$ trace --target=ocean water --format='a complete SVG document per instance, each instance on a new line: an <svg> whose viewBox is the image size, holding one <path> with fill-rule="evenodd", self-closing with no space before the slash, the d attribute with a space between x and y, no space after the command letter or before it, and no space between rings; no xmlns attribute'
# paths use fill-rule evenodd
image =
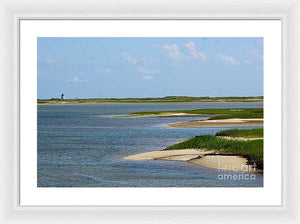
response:
<svg viewBox="0 0 300 224"><path fill-rule="evenodd" d="M259 108L264 107L262 103L183 103L165 104L110 104L88 105L38 105L38 174L37 187L44 187L263 187L263 175L257 174L250 176L245 173L231 172L221 173L217 170L203 167L185 162L163 161L137 161L123 160L125 156L162 149L184 139L191 138L197 135L214 134L218 131L233 128L228 127L186 128L170 128L164 124L186 121L205 119L196 117L148 118L114 118L104 117L108 115L118 115L141 111L154 111L211 108ZM225 173L227 178L223 178Z"/></svg>

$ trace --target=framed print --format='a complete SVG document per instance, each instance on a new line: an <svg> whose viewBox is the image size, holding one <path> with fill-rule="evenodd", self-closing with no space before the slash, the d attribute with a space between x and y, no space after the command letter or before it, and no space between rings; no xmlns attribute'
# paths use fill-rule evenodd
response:
<svg viewBox="0 0 300 224"><path fill-rule="evenodd" d="M199 2L192 0L185 4L166 1L135 1L109 2L45 0L42 5L34 1L0 0L0 7L0 89L1 93L0 128L0 223L97 223L101 222L120 223L198 223L203 220L212 223L228 222L233 223L248 222L299 223L299 174L297 170L299 141L298 134L299 114L298 102L300 97L298 89L299 57L299 3L293 0L283 1L225 1Z"/></svg>
<svg viewBox="0 0 300 224"><path fill-rule="evenodd" d="M282 202L281 161L281 84L281 43L281 20L231 21L207 20L64 20L20 20L20 179L20 204L25 206L40 205L99 205L104 206L129 205L133 206L228 205L261 205L280 206Z"/></svg>

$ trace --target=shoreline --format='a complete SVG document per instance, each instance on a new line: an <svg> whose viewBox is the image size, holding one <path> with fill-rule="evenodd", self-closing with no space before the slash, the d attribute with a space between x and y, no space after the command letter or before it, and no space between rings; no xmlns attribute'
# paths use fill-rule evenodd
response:
<svg viewBox="0 0 300 224"><path fill-rule="evenodd" d="M135 114L117 115L108 115L105 117L118 118L151 118L174 117L208 117L208 118L212 117L212 115L204 114L197 114L181 113L177 113L169 112L171 113L165 112L167 113L155 114Z"/></svg>
<svg viewBox="0 0 300 224"><path fill-rule="evenodd" d="M201 166L216 169L219 171L235 171L248 172L263 173L263 128L258 128L256 129L232 129L218 132L214 135L201 135L186 140L182 140L166 148L160 150L136 154L125 157L122 159L133 160L155 160L174 161L187 162ZM216 123L217 121L212 122Z"/></svg>
<svg viewBox="0 0 300 224"><path fill-rule="evenodd" d="M109 104L152 104L166 104L171 103L169 104L178 103L185 103L189 104L198 103L262 103L265 101L261 100L263 101L223 101L208 101L190 102L101 102L79 103L38 103L36 104L40 106L43 105L88 105Z"/></svg>
<svg viewBox="0 0 300 224"><path fill-rule="evenodd" d="M227 119L207 120L209 119L203 120L192 121L173 123L174 124L169 124L165 125L168 127L179 128L190 127L188 128L195 127L230 127L249 126L247 127L256 126L263 126L263 119L255 119L252 118L248 119Z"/></svg>
<svg viewBox="0 0 300 224"><path fill-rule="evenodd" d="M180 122L169 124L165 124L165 126L175 128L181 128L188 127L186 128L197 127L233 127L246 126L250 127L257 126L263 126L263 118L250 118L240 119L242 118L222 119L210 120L208 119L217 115L211 114L197 114L183 113L165 112L167 113L153 114L138 114L116 115L107 115L104 117L117 118L153 118L176 117L204 117L207 119L201 120L200 120Z"/></svg>
<svg viewBox="0 0 300 224"><path fill-rule="evenodd" d="M138 161L160 160L165 161L169 161L188 162L197 165L213 169L217 169L221 172L225 171L246 172L251 172L262 173L262 171L257 169L250 165L248 165L248 159L235 155L217 153L217 152L213 150L197 149L177 149L175 150L160 150L143 153L133 155L125 157L122 159Z"/></svg>

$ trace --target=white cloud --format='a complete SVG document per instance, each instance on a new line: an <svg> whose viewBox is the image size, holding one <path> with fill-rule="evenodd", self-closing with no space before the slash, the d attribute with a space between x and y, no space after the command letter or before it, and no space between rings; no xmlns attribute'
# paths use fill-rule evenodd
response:
<svg viewBox="0 0 300 224"><path fill-rule="evenodd" d="M139 72L143 74L149 74L152 72L148 70L147 70L142 67L140 67L136 70Z"/></svg>
<svg viewBox="0 0 300 224"><path fill-rule="evenodd" d="M129 63L134 64L136 64L136 59L131 56L128 52L122 52L121 54L124 60Z"/></svg>
<svg viewBox="0 0 300 224"><path fill-rule="evenodd" d="M139 73L146 74L156 74L157 72L158 71L150 70L146 69L140 66L140 67L137 68L137 70Z"/></svg>
<svg viewBox="0 0 300 224"><path fill-rule="evenodd" d="M179 58L183 57L183 55L180 51L178 46L175 44L173 44L169 45L165 44L164 43L163 48L167 53L170 58L177 59L181 59Z"/></svg>
<svg viewBox="0 0 300 224"><path fill-rule="evenodd" d="M257 58L261 60L263 59L263 47L261 46L248 45L246 48L247 51L249 55L255 58Z"/></svg>
<svg viewBox="0 0 300 224"><path fill-rule="evenodd" d="M83 82L89 82L89 80L88 79L84 79L84 80L77 77L73 77L72 79L68 79L67 82L72 82L76 83Z"/></svg>
<svg viewBox="0 0 300 224"><path fill-rule="evenodd" d="M144 78L142 79L147 80L153 80L154 78L154 77L147 75L142 77Z"/></svg>
<svg viewBox="0 0 300 224"><path fill-rule="evenodd" d="M138 60L134 58L127 52L122 52L121 54L123 58L126 62L134 65L136 71L142 74L153 74L157 73L156 71L152 70L145 69L144 67L139 65L140 64L144 65L145 64L149 63L149 62L146 58L142 58L137 61ZM149 80L154 78L150 76L149 76L144 76L145 78L143 79ZM110 69L105 69L106 74L107 73L110 73Z"/></svg>
<svg viewBox="0 0 300 224"><path fill-rule="evenodd" d="M46 63L48 64L52 64L53 62L52 58L51 57L47 57L45 60Z"/></svg>
<svg viewBox="0 0 300 224"><path fill-rule="evenodd" d="M206 60L206 56L203 52L199 51L197 51L196 46L194 42L190 41L190 42L184 44L192 55L193 57L197 59L197 58L201 58L202 60Z"/></svg>
<svg viewBox="0 0 300 224"><path fill-rule="evenodd" d="M161 46L157 44L150 43L149 46L153 47L154 48L161 48Z"/></svg>
<svg viewBox="0 0 300 224"><path fill-rule="evenodd" d="M239 60L238 62L234 57L228 55L222 54L218 54L218 56L222 63L226 64L227 65L237 65L239 64Z"/></svg>

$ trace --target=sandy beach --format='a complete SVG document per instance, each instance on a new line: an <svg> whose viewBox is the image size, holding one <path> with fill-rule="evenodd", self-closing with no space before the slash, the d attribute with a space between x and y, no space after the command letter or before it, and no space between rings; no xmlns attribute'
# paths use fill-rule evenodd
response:
<svg viewBox="0 0 300 224"><path fill-rule="evenodd" d="M234 171L250 171L250 173L253 169L251 166L247 165L247 160L248 159L237 156L227 155L208 155L201 158L198 158L188 161L194 164L210 168L217 169L223 171L227 170Z"/></svg>
<svg viewBox="0 0 300 224"><path fill-rule="evenodd" d="M181 150L160 150L137 154L126 157L124 157L124 159L133 160L165 160L184 161L188 161L192 159L194 159L209 153L213 153L213 151L202 150L190 149L183 149Z"/></svg>
<svg viewBox="0 0 300 224"><path fill-rule="evenodd" d="M199 120L184 122L180 122L171 124L167 124L168 127L177 127L175 128L182 127L232 127L237 126L235 127L242 126L263 126L263 119L258 118L240 119L237 118L233 119L221 119L209 120L209 118L213 117L216 115L208 114L200 114L180 113L176 113L172 112L168 113L166 112L167 113L151 114L138 114L116 115L109 115L105 117L118 118L146 118L167 117L204 117L207 119L203 120Z"/></svg>
<svg viewBox="0 0 300 224"><path fill-rule="evenodd" d="M169 127L222 127L241 126L262 126L263 124L263 119L219 119L217 120L202 120L185 122L181 122L167 125Z"/></svg>
<svg viewBox="0 0 300 224"><path fill-rule="evenodd" d="M116 117L123 118L131 118L129 117L136 118L142 118L165 117L211 117L211 115L194 114L186 113L163 113L159 114L137 114L119 115L109 115L106 117L110 117L112 118Z"/></svg>
<svg viewBox="0 0 300 224"><path fill-rule="evenodd" d="M223 171L227 170L234 171L242 171L253 172L256 170L251 166L247 164L247 159L243 158L239 156L219 154L214 151L210 150L198 149L180 149L178 150L161 150L148 152L129 156L123 158L129 160L164 160L185 162L189 162L198 165Z"/></svg>

